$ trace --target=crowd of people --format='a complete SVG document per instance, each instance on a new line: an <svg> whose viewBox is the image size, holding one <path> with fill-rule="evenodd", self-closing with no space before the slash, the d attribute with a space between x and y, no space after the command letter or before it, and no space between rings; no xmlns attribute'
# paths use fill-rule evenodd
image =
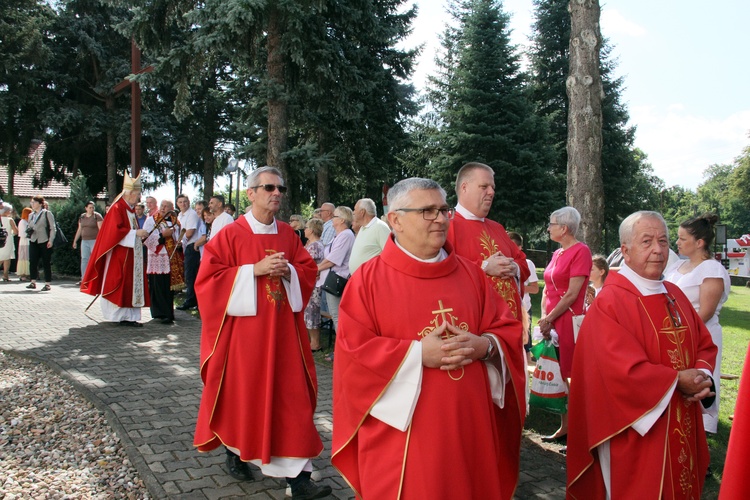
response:
<svg viewBox="0 0 750 500"><path fill-rule="evenodd" d="M247 178L248 209L236 219L221 194L192 204L184 193L173 202L147 197L142 205L140 179L125 178L123 190L103 218L88 202L71 245L81 248L81 291L99 298L104 318L126 326L141 326L141 307L150 307L152 318L168 324L174 322L174 293L186 292L179 310L199 309L202 322L200 373L204 385L193 444L202 452L224 447L228 473L238 480L253 481L257 475L286 478L295 500L330 496L331 487L311 480L312 460L324 449L313 418L318 394L314 355L321 350L320 321L328 316L335 331L333 406L332 462L360 498L444 498L451 490L466 498L512 498L518 482L521 435L527 411L529 350L533 329L554 343L570 402L557 430L541 440L566 444L569 498L693 498L701 492L708 468L706 433L717 433L722 337L719 314L730 292L729 274L711 253L717 217L707 214L682 223L676 245L683 259L670 259L668 228L660 213L639 211L624 219L620 228L620 262L615 266L578 239L581 216L573 206L550 213L547 233L559 246L545 267L539 320L533 323L530 295L540 292L535 265L523 252L523 238L489 217L495 194L494 170L474 161L461 167L455 181L456 208L448 206L446 190L433 180L414 178L399 181L388 193L387 213L380 219L374 200L362 198L351 208L325 201L308 220L295 213L286 224L277 218L287 187L280 171L269 166L254 170ZM19 238L17 274L35 289L41 262L47 291L51 281L50 256L56 223L40 197L35 197L16 224L1 205L2 227ZM0 248L5 280L16 247ZM443 469L450 456L450 473L434 473Z"/></svg>

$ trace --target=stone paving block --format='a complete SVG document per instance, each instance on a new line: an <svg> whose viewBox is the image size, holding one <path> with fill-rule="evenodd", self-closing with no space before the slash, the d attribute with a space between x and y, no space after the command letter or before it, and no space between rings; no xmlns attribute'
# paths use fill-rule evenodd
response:
<svg viewBox="0 0 750 500"><path fill-rule="evenodd" d="M133 454L140 455L139 473L164 489L152 494L155 498L224 498L287 499L284 481L263 477L256 468L256 482L240 483L229 476L224 467L223 449L201 454L191 446L202 388L199 371L200 320L178 310L176 327L150 324L136 332L102 321L98 306L88 312L95 322L81 312L90 304L90 297L79 292L69 283L62 283L53 294L43 298L34 294L3 294L4 320L15 326L12 332L0 327L0 348L23 352L53 362L63 374L87 387L99 404L107 406L116 420L116 429L125 433L121 437ZM521 476L517 498L564 498L564 458L524 438L522 446ZM334 489L333 498L350 499L353 495L347 484L330 464L332 421L332 369L321 363L317 368L319 389L315 423L325 447L320 457L313 460L314 470L313 478L331 485ZM143 322L151 320L148 310L143 309Z"/></svg>
<svg viewBox="0 0 750 500"><path fill-rule="evenodd" d="M247 498L246 493L236 484L221 489L211 488L205 488L202 492L208 500L216 500L228 498L236 498L238 497ZM263 498L263 496L253 496L252 498ZM261 493L261 495L265 495L265 493ZM266 496L267 500L270 497Z"/></svg>
<svg viewBox="0 0 750 500"><path fill-rule="evenodd" d="M179 484L180 489L185 493L192 492L197 490L200 492L201 498L204 498L203 492L199 490L215 487L216 486L210 477L206 477L199 479L190 479L185 481L181 481Z"/></svg>
<svg viewBox="0 0 750 500"><path fill-rule="evenodd" d="M215 480L214 476L227 476L231 478L227 473L221 466L217 465L212 465L207 467L203 467L199 465L195 467L186 468L186 471L192 479L199 479L205 477L211 477Z"/></svg>

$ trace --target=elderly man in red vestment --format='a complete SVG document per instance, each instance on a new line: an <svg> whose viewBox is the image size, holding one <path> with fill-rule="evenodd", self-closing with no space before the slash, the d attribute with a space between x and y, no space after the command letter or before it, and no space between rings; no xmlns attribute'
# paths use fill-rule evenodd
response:
<svg viewBox="0 0 750 500"><path fill-rule="evenodd" d="M389 192L390 206L388 218L395 237L389 238L382 253L361 266L348 282L341 304L334 367L334 416L332 462L361 499L481 498L511 499L518 481L525 377L520 323L512 315L506 303L498 300L478 266L456 254L446 239L453 212L446 204L445 192L434 180L413 178L396 183Z"/></svg>
<svg viewBox="0 0 750 500"><path fill-rule="evenodd" d="M99 231L90 259L90 263L82 280L80 290L86 294L101 296L101 309L105 320L118 322L124 326L141 326L141 308L150 305L142 240L148 236L148 232L140 228L135 213L135 205L140 201L141 189L140 175L133 180L126 171L122 191L110 208Z"/></svg>
<svg viewBox="0 0 750 500"><path fill-rule="evenodd" d="M495 195L494 171L487 165L476 162L471 162L464 165L458 172L455 187L458 201L455 218L451 223L447 241L452 243L457 254L472 260L481 267L492 286L507 303L514 316L520 320L522 316L522 285L530 275L525 255L518 246L511 241L505 229L501 224L487 218Z"/></svg>
<svg viewBox="0 0 750 500"><path fill-rule="evenodd" d="M227 452L227 466L232 476L245 481L254 480L246 462L256 464L264 475L288 478L294 500L320 498L330 494L331 487L311 482L312 458L319 455L323 447L313 420L317 399L317 383L314 362L302 313L315 285L317 267L292 228L275 218L286 190L279 169L264 167L252 172L248 178L247 194L252 206L251 211L225 227L206 244L196 284L202 322L201 354L201 375L204 385L194 441L200 451L210 451L223 444Z"/></svg>
<svg viewBox="0 0 750 500"><path fill-rule="evenodd" d="M700 498L709 461L707 444L701 416L713 398L711 378L717 351L710 334L689 301L676 285L663 281L662 274L667 262L669 245L668 229L660 213L643 211L628 216L620 226L621 248L625 263L617 274L612 273L587 314L578 337L573 366L569 405L570 421L567 456L567 497L573 499L659 499L689 499Z"/></svg>

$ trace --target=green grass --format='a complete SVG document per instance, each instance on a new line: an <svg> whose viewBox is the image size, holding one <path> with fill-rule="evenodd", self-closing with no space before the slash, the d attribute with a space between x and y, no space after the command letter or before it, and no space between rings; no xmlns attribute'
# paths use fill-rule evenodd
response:
<svg viewBox="0 0 750 500"><path fill-rule="evenodd" d="M742 286L732 286L730 296L720 312L720 321L723 331L722 374L741 375L750 339L750 288ZM714 435L709 434L708 443L711 455L711 476L707 479L702 496L704 500L718 498L731 426L729 418L734 412L739 380L721 380L721 395L718 433ZM559 416L532 408L531 413L526 420L525 429L529 431L544 435L553 433L559 427ZM542 276L543 270L538 269L540 292L532 297L533 319L535 323L539 319L540 311L541 291L544 285ZM569 425L576 425L572 421Z"/></svg>

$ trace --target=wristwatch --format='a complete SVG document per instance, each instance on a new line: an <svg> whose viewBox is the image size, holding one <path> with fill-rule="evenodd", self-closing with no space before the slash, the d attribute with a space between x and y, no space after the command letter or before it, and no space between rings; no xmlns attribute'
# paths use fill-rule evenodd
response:
<svg viewBox="0 0 750 500"><path fill-rule="evenodd" d="M481 361L485 361L490 359L494 354L495 349L495 345L493 341L490 337L486 335L482 335L482 337L487 338L489 345L486 353L484 357L480 358Z"/></svg>

